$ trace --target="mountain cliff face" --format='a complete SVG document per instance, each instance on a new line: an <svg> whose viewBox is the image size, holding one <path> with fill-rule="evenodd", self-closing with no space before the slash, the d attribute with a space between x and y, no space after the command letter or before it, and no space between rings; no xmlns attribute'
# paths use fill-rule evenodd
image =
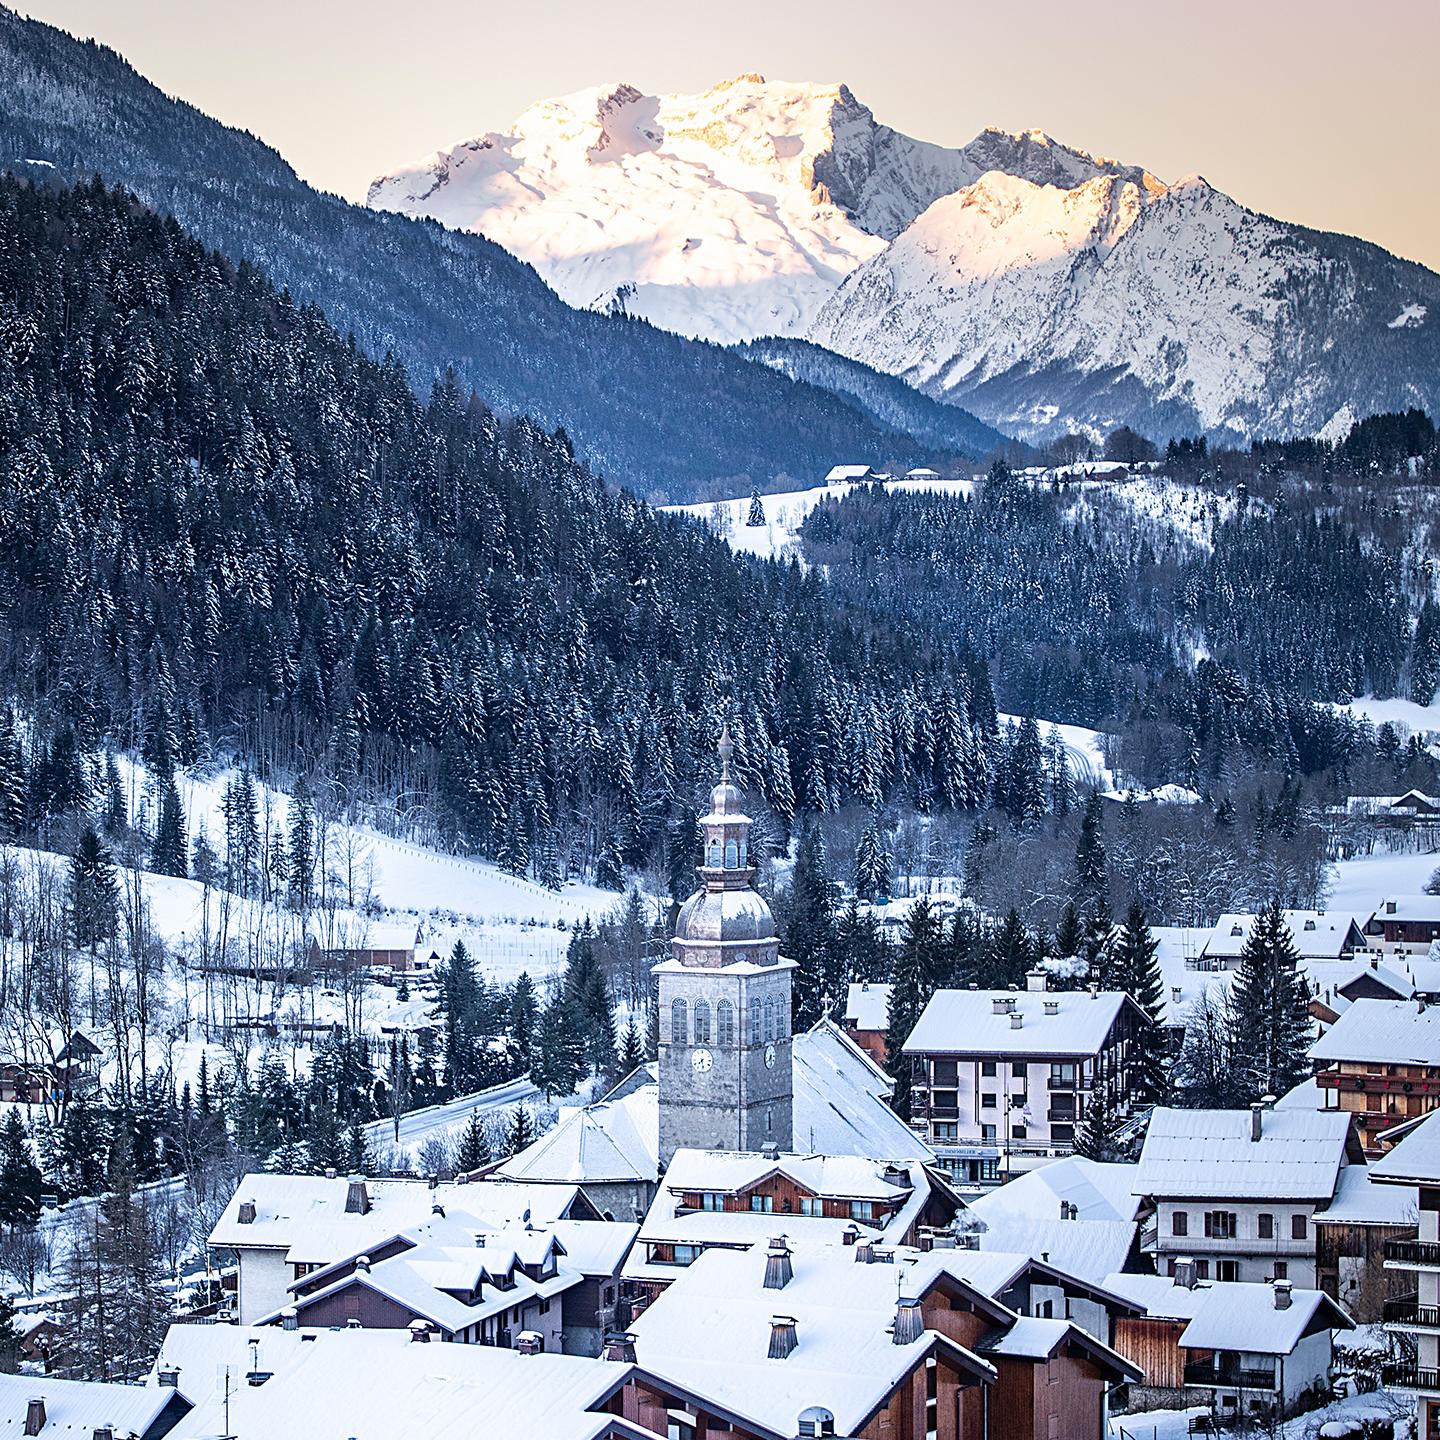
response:
<svg viewBox="0 0 1440 1440"><path fill-rule="evenodd" d="M716 349L622 319L570 308L520 259L481 237L355 206L306 186L273 148L159 91L113 51L0 7L0 168L61 182L96 173L127 188L235 261L250 260L302 301L316 304L371 355L399 357L422 395L450 365L489 407L565 429L580 458L643 494L684 501L775 477L822 475L838 458L899 465L946 463L944 457L865 416L849 401Z"/></svg>
<svg viewBox="0 0 1440 1440"><path fill-rule="evenodd" d="M369 203L485 234L532 263L572 304L641 316L678 333L729 342L771 335L806 339L967 407L998 428L1038 439L1076 427L1100 433L1125 422L1154 435L1202 432L1230 438L1343 430L1353 414L1440 404L1440 277L1362 242L1291 226L1250 211L1195 177L1169 186L1144 170L1072 150L1041 133L988 130L958 149L912 139L882 124L845 86L775 83L745 75L698 96L645 96L631 86L605 86L533 107L504 135L487 135L374 183Z"/></svg>
<svg viewBox="0 0 1440 1440"><path fill-rule="evenodd" d="M885 246L934 201L979 178L1002 154L1019 174L1087 180L1113 166L1058 146L1042 135L1011 136L988 131L962 150L917 141L883 125L843 86L775 83L747 74L698 95L646 95L629 85L602 86L538 104L522 114L505 134L486 134L371 184L368 201L372 208L435 219L451 228L483 234L531 263L572 305L637 315L679 333L726 342L804 332L843 279Z"/></svg>

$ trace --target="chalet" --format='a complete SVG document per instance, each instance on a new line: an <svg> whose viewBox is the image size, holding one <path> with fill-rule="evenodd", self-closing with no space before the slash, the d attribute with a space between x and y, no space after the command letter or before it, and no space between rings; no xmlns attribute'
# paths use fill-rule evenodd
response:
<svg viewBox="0 0 1440 1440"><path fill-rule="evenodd" d="M1028 1440L1054 1435L1101 1440L1109 1387L1139 1376L1117 1354L1068 1320L1024 1317L945 1267L951 1252L896 1254L883 1265L868 1247L796 1246L777 1234L765 1246L707 1253L634 1323L633 1338L642 1407L634 1417L654 1425L658 1405L645 1392L688 1395L697 1438L722 1429L769 1440L806 1433L801 1411L825 1415L823 1433L876 1439L929 1434L940 1440L978 1440L983 1435Z"/></svg>
<svg viewBox="0 0 1440 1440"><path fill-rule="evenodd" d="M844 1023L846 1035L878 1065L884 1066L887 1058L888 1014L892 986L888 984L857 982L848 986Z"/></svg>
<svg viewBox="0 0 1440 1440"><path fill-rule="evenodd" d="M53 1061L20 1058L0 1061L0 1102L30 1105L59 1101L73 1094L89 1092L97 1086L101 1049L80 1031L73 1031L55 1054ZM52 1038L52 1044L62 1038L63 1033Z"/></svg>
<svg viewBox="0 0 1440 1440"><path fill-rule="evenodd" d="M1337 1194L1343 1168L1363 1158L1347 1114L1256 1104L1249 1110L1204 1111L1157 1107L1152 1113L1134 1181L1135 1192L1147 1201L1140 1242L1162 1275L1175 1275L1181 1259L1193 1259L1197 1279L1267 1283L1279 1279L1312 1289L1317 1283L1315 1213L1329 1208Z"/></svg>
<svg viewBox="0 0 1440 1440"><path fill-rule="evenodd" d="M1363 1149L1372 1156L1379 1154L1378 1133L1440 1106L1440 1008L1421 1000L1360 999L1350 1006L1310 1048L1310 1059L1317 1064L1316 1082L1325 1096L1326 1108L1353 1118Z"/></svg>
<svg viewBox="0 0 1440 1440"><path fill-rule="evenodd" d="M831 467L824 479L824 485L861 484L882 478L869 464L838 464Z"/></svg>
<svg viewBox="0 0 1440 1440"><path fill-rule="evenodd" d="M357 1324L366 1329L427 1329L442 1341L510 1347L524 1334L541 1350L599 1355L601 1341L599 1284L612 1281L634 1238L636 1226L594 1221L558 1221L543 1230L521 1225L476 1232L469 1216L437 1214L421 1225L387 1239L366 1254L357 1254L310 1272L291 1284L289 1305L257 1322L295 1329ZM571 1260L568 1239L590 1258L588 1275ZM589 1305L567 1303L590 1280Z"/></svg>
<svg viewBox="0 0 1440 1440"><path fill-rule="evenodd" d="M995 1184L1003 1177L1071 1153L1095 1088L1103 1084L1117 1113L1128 1114L1132 1103L1129 1068L1130 1041L1144 1016L1130 997L1118 992L1077 991L1049 992L1044 971L1031 971L1024 991L943 990L935 992L903 1047L912 1064L911 1114L936 1154L938 1165L963 1183Z"/></svg>
<svg viewBox="0 0 1440 1440"><path fill-rule="evenodd" d="M637 1309L650 1301L708 1249L745 1250L763 1241L778 1226L809 1244L859 1245L915 1243L923 1234L951 1227L963 1205L942 1176L916 1162L881 1162L843 1156L681 1150L672 1159L661 1190L640 1228L638 1242L625 1270Z"/></svg>
<svg viewBox="0 0 1440 1440"><path fill-rule="evenodd" d="M109 1440L159 1440L176 1429L192 1408L191 1402L174 1383L143 1386L0 1373L0 1435L50 1437L71 1436Z"/></svg>
<svg viewBox="0 0 1440 1440"><path fill-rule="evenodd" d="M1416 1436L1428 1440L1440 1434L1440 1115L1432 1114L1411 1125L1397 1144L1371 1167L1371 1177L1379 1184L1396 1187L1417 1206L1418 1238L1392 1241L1387 1247L1385 1265L1405 1281L1405 1294L1386 1303L1384 1317L1387 1328L1408 1339L1414 1346L1413 1354L1387 1365L1383 1382L1392 1390L1413 1392L1416 1400Z"/></svg>
<svg viewBox="0 0 1440 1440"><path fill-rule="evenodd" d="M472 1235L528 1222L540 1228L563 1219L599 1219L599 1215L575 1186L536 1186L498 1180L435 1186L419 1181L253 1173L245 1177L209 1235L211 1249L233 1251L237 1258L237 1319L245 1325L279 1313L290 1303L291 1285L316 1270L368 1252L411 1227L429 1220L438 1208L448 1215L466 1217Z"/></svg>
<svg viewBox="0 0 1440 1440"><path fill-rule="evenodd" d="M1322 1027L1329 1027L1358 999L1402 1000L1411 998L1415 994L1413 981L1389 965L1381 965L1378 953L1373 952L1344 962L1323 962L1308 968L1307 977L1312 983L1309 1011Z"/></svg>
<svg viewBox="0 0 1440 1440"><path fill-rule="evenodd" d="M324 938L312 935L308 950L309 964L314 971L365 971L397 974L429 973L433 951L425 951L421 943L424 933L417 924L368 924L354 939L354 943L335 943L336 939L351 940L349 936Z"/></svg>
<svg viewBox="0 0 1440 1440"><path fill-rule="evenodd" d="M191 1440L224 1435L231 1440L290 1440L295 1437L457 1436L492 1432L509 1440L656 1440L619 1415L620 1393L633 1372L631 1366L520 1348L436 1344L423 1332L310 1329L251 1331L244 1327L173 1325L166 1336L158 1366L203 1379L202 1398L174 1439ZM88 1428L78 1440L91 1440Z"/></svg>
<svg viewBox="0 0 1440 1440"><path fill-rule="evenodd" d="M1409 1288L1405 1277L1384 1267L1387 1247L1393 1242L1415 1239L1418 1220L1414 1197L1392 1186L1377 1183L1366 1165L1343 1166L1332 1204L1314 1215L1318 1288L1335 1300L1358 1324L1380 1323L1387 1304L1403 1296Z"/></svg>
<svg viewBox="0 0 1440 1440"><path fill-rule="evenodd" d="M1206 1404L1223 1416L1291 1413L1309 1397L1329 1390L1334 1330L1354 1328L1354 1321L1323 1292L1293 1288L1283 1279L1270 1284L1199 1281L1192 1260L1182 1261L1175 1277L1123 1274L1108 1276L1105 1284L1143 1308L1142 1314L1119 1319L1114 1348L1145 1374L1144 1384L1129 1395L1134 1409Z"/></svg>
<svg viewBox="0 0 1440 1440"><path fill-rule="evenodd" d="M1301 960L1338 960L1367 948L1366 937L1353 914L1319 910L1285 910L1282 915ZM1211 931L1200 954L1200 968L1234 970L1237 966L1257 917L1251 914L1223 914Z"/></svg>
<svg viewBox="0 0 1440 1440"><path fill-rule="evenodd" d="M1440 896L1421 894L1387 897L1366 923L1365 932L1371 943L1386 952L1410 955L1428 956L1432 943L1440 939Z"/></svg>

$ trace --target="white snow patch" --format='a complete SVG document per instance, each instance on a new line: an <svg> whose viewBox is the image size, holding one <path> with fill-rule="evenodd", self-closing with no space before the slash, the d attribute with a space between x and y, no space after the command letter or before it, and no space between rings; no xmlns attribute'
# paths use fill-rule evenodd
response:
<svg viewBox="0 0 1440 1440"><path fill-rule="evenodd" d="M1427 316L1427 306L1419 303L1411 303L1404 306L1399 314L1389 322L1387 328L1393 329L1410 328L1417 328L1423 324Z"/></svg>

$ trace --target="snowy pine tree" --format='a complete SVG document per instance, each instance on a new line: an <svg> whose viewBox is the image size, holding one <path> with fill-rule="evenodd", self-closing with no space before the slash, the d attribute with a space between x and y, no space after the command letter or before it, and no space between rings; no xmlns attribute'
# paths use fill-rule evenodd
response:
<svg viewBox="0 0 1440 1440"><path fill-rule="evenodd" d="M1308 1009L1309 989L1299 967L1299 955L1277 898L1257 917L1241 954L1227 1005L1230 1072L1238 1101L1245 1104L1270 1095L1281 1097L1311 1073L1307 1054L1313 1027Z"/></svg>

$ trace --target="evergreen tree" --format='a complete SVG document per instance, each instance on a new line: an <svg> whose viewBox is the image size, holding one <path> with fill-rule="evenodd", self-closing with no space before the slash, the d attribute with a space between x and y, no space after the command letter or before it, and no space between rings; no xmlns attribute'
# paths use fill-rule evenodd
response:
<svg viewBox="0 0 1440 1440"><path fill-rule="evenodd" d="M178 789L172 772L162 781L160 809L156 832L151 852L151 865L156 873L184 878L188 876L187 849L184 815Z"/></svg>
<svg viewBox="0 0 1440 1440"><path fill-rule="evenodd" d="M808 823L798 843L797 856L784 906L783 953L796 962L793 990L793 1027L798 1033L811 1027L825 1014L835 997L832 987L836 978L835 931L832 884L827 872L823 844L817 826Z"/></svg>
<svg viewBox="0 0 1440 1440"><path fill-rule="evenodd" d="M857 845L855 865L855 889L858 897L871 902L881 895L888 894L890 886L889 859L878 811L873 809Z"/></svg>
<svg viewBox="0 0 1440 1440"><path fill-rule="evenodd" d="M532 1064L538 1019L538 1004L534 984L527 972L522 972L516 981L512 993L510 1011L510 1032L522 1064L528 1067Z"/></svg>
<svg viewBox="0 0 1440 1440"><path fill-rule="evenodd" d="M1116 1110L1109 1076L1097 1069L1092 1089L1086 1098L1086 1109L1075 1139L1075 1153L1090 1160L1105 1163L1121 1161L1127 1158L1118 1138L1120 1120Z"/></svg>
<svg viewBox="0 0 1440 1440"><path fill-rule="evenodd" d="M76 945L93 951L115 933L118 898L118 888L110 853L103 845L93 828L87 827L81 834L70 868L70 905L72 929Z"/></svg>
<svg viewBox="0 0 1440 1440"><path fill-rule="evenodd" d="M1037 963L1038 957L1034 941L1017 910L1012 907L1000 927L994 930L982 948L982 972L977 979L980 987L986 989L1004 989L1010 986L1025 987L1027 972Z"/></svg>
<svg viewBox="0 0 1440 1440"><path fill-rule="evenodd" d="M1130 1046L1130 1085L1137 1104L1148 1105L1163 1103L1169 1088L1162 1027L1164 990L1158 959L1159 944L1150 930L1142 905L1132 900L1125 922L1108 953L1107 987L1128 994L1145 1014Z"/></svg>
<svg viewBox="0 0 1440 1440"><path fill-rule="evenodd" d="M28 783L20 744L13 713L7 707L0 707L0 839L12 840L20 837L25 826Z"/></svg>
<svg viewBox="0 0 1440 1440"><path fill-rule="evenodd" d="M1098 792L1092 792L1086 801L1076 851L1073 900L1082 921L1091 922L1098 911L1103 908L1108 916L1108 861L1103 835L1103 802Z"/></svg>
<svg viewBox="0 0 1440 1440"><path fill-rule="evenodd" d="M516 1105L512 1110L505 1136L505 1145L507 1157L517 1154L529 1146L536 1139L534 1123L531 1111L523 1105Z"/></svg>
<svg viewBox="0 0 1440 1440"><path fill-rule="evenodd" d="M1037 824L1047 811L1045 759L1036 721L1027 715L1022 721L1014 738L1007 758L1003 805L1017 828L1028 828Z"/></svg>
<svg viewBox="0 0 1440 1440"><path fill-rule="evenodd" d="M898 1113L908 1118L911 1081L911 1061L903 1048L935 990L943 981L947 957L942 925L926 896L920 896L911 906L896 956L887 1020L887 1068L895 1083L893 1102Z"/></svg>
<svg viewBox="0 0 1440 1440"><path fill-rule="evenodd" d="M1256 919L1241 954L1227 1005L1231 1072L1238 1097L1245 1104L1269 1095L1282 1096L1310 1074L1307 1053L1312 1031L1308 987L1300 971L1298 951L1276 898Z"/></svg>
<svg viewBox="0 0 1440 1440"><path fill-rule="evenodd" d="M459 1095L479 1087L481 1066L479 1022L482 1000L482 984L463 941L456 940L448 960L437 976L439 992L439 1007L443 1024L443 1060L447 1084L452 1095Z"/></svg>
<svg viewBox="0 0 1440 1440"><path fill-rule="evenodd" d="M13 1374L18 1372L22 1356L21 1345L21 1336L18 1324L18 1312L14 1303L4 1291L0 1289L0 1374Z"/></svg>
<svg viewBox="0 0 1440 1440"><path fill-rule="evenodd" d="M312 898L316 862L314 808L308 784L303 776L296 781L290 806L288 836L288 875L290 902L295 909L303 911L309 908Z"/></svg>
<svg viewBox="0 0 1440 1440"><path fill-rule="evenodd" d="M470 1174L489 1164L492 1158L490 1144L478 1111L472 1111L459 1143L455 1163L458 1174Z"/></svg>
<svg viewBox="0 0 1440 1440"><path fill-rule="evenodd" d="M213 886L219 877L219 861L202 822L198 827L192 844L191 875L204 886Z"/></svg>
<svg viewBox="0 0 1440 1440"><path fill-rule="evenodd" d="M582 1019L575 1006L562 991L545 1009L540 1018L537 1044L532 1054L531 1079L549 1098L555 1095L568 1096L575 1091L586 1070L587 1056Z"/></svg>
<svg viewBox="0 0 1440 1440"><path fill-rule="evenodd" d="M1061 958L1079 956L1084 942L1084 931L1073 901L1068 901L1062 912L1055 936L1055 954Z"/></svg>
<svg viewBox="0 0 1440 1440"><path fill-rule="evenodd" d="M1433 701L1437 687L1440 687L1440 607L1428 596L1423 603L1418 620L1412 646L1410 664L1410 697L1416 704L1427 706Z"/></svg>
<svg viewBox="0 0 1440 1440"><path fill-rule="evenodd" d="M632 1012L621 1038L617 1070L621 1077L627 1076L644 1063L645 1057L644 1042L637 1025L635 1017Z"/></svg>
<svg viewBox="0 0 1440 1440"><path fill-rule="evenodd" d="M575 930L568 948L564 988L565 998L576 1023L584 1062L597 1072L606 1074L615 1062L615 1039L613 1009L608 988L597 957L594 930L587 916L580 929Z"/></svg>
<svg viewBox="0 0 1440 1440"><path fill-rule="evenodd" d="M40 1218L43 1181L41 1173L33 1158L28 1137L18 1109L11 1107L8 1112L3 1126L0 1130L0 1225L10 1229L33 1227Z"/></svg>
<svg viewBox="0 0 1440 1440"><path fill-rule="evenodd" d="M747 527L758 527L766 524L766 513L758 489L752 488L746 523Z"/></svg>

